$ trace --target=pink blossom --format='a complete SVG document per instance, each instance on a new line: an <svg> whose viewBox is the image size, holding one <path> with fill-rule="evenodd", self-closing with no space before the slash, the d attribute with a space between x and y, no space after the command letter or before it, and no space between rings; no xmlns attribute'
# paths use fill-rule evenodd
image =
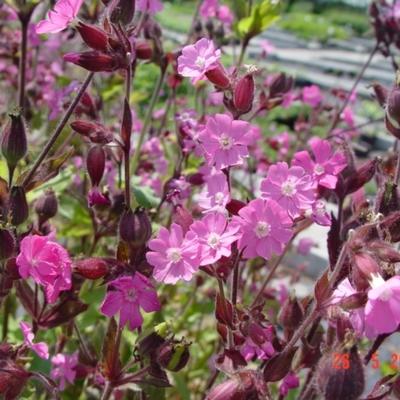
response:
<svg viewBox="0 0 400 400"><path fill-rule="evenodd" d="M25 237L21 242L20 249L20 253L17 258L16 262L19 268L19 273L21 277L25 279L31 277L38 284L44 286L47 300L50 303L54 303L58 298L60 291L69 290L71 287L71 261L67 251L59 244L55 242L48 236L31 235Z"/></svg>
<svg viewBox="0 0 400 400"><path fill-rule="evenodd" d="M312 209L307 210L306 215L307 216L311 217L313 221L322 226L330 226L331 224L331 217L327 210L326 209L326 205L324 201L319 199L312 205Z"/></svg>
<svg viewBox="0 0 400 400"><path fill-rule="evenodd" d="M218 8L218 0L203 0L202 4L201 4L199 12L201 17L206 18L211 18L216 16Z"/></svg>
<svg viewBox="0 0 400 400"><path fill-rule="evenodd" d="M91 188L88 194L88 205L89 207L98 206L107 206L111 205L110 199L109 198L107 194L105 194L101 193L101 192L97 186L93 186L95 187Z"/></svg>
<svg viewBox="0 0 400 400"><path fill-rule="evenodd" d="M141 327L143 320L140 310L141 307L147 313L158 311L160 310L160 305L156 291L151 284L148 278L138 272L133 276L122 276L108 283L108 290L105 298L99 310L106 316L111 317L119 313L120 317L119 324L121 328L128 323L131 330Z"/></svg>
<svg viewBox="0 0 400 400"><path fill-rule="evenodd" d="M206 72L216 67L219 61L221 53L219 49L215 49L214 43L206 38L202 38L192 45L185 46L182 51L182 55L178 57L178 73L185 77L190 77L193 84L204 78Z"/></svg>
<svg viewBox="0 0 400 400"><path fill-rule="evenodd" d="M245 343L241 346L240 352L247 362L256 358L260 360L265 360L271 357L275 352L275 350L272 344L273 335L273 331L272 327L268 327L264 328L256 324L252 323L248 329L248 334Z"/></svg>
<svg viewBox="0 0 400 400"><path fill-rule="evenodd" d="M66 386L66 383L72 384L76 377L76 371L75 369L78 364L78 352L69 355L67 354L59 353L52 357L51 361L52 365L51 376L54 380L59 380L59 389L64 390Z"/></svg>
<svg viewBox="0 0 400 400"><path fill-rule="evenodd" d="M230 25L232 24L234 20L234 16L230 9L227 5L220 5L217 11L217 19L221 21L224 24Z"/></svg>
<svg viewBox="0 0 400 400"><path fill-rule="evenodd" d="M283 95L282 107L285 108L289 108L297 98L297 96L293 91L289 91Z"/></svg>
<svg viewBox="0 0 400 400"><path fill-rule="evenodd" d="M163 10L163 5L161 1L162 0L138 0L137 5L138 10L142 12L146 12L153 15Z"/></svg>
<svg viewBox="0 0 400 400"><path fill-rule="evenodd" d="M208 118L204 131L201 132L199 136L206 154L206 158L210 166L215 165L216 169L221 169L236 165L241 165L244 157L248 156L249 133L250 123L238 120L233 120L232 117L226 114L216 114L215 116Z"/></svg>
<svg viewBox="0 0 400 400"><path fill-rule="evenodd" d="M301 167L317 181L319 185L331 189L335 189L337 182L337 175L347 166L346 158L343 153L339 152L334 153L329 142L316 137L310 140L310 146L314 155L314 161L308 151L302 151L295 153L292 165Z"/></svg>
<svg viewBox="0 0 400 400"><path fill-rule="evenodd" d="M302 212L310 208L315 201L315 183L311 176L307 174L303 168L296 166L290 167L284 162L279 162L269 168L267 177L261 183L262 198L270 198L276 201L282 207L286 210L291 218L295 218L302 214Z"/></svg>
<svg viewBox="0 0 400 400"><path fill-rule="evenodd" d="M311 86L304 87L302 93L302 98L303 102L309 105L314 108L318 106L321 102L322 100L322 96L321 91L319 87L315 85L311 85Z"/></svg>
<svg viewBox="0 0 400 400"><path fill-rule="evenodd" d="M78 13L83 2L83 0L58 0L55 5L53 10L49 11L46 19L39 22L36 26L36 33L40 34L49 33L56 33L61 31L67 28L70 23L75 19Z"/></svg>
<svg viewBox="0 0 400 400"><path fill-rule="evenodd" d="M156 238L150 241L148 245L151 251L147 252L146 257L148 262L154 267L153 276L155 280L169 284L174 284L180 279L187 281L191 280L194 273L198 270L199 264L199 249L197 240L192 232L187 232L184 238L182 227L174 223L172 223L170 232L162 226Z"/></svg>
<svg viewBox="0 0 400 400"><path fill-rule="evenodd" d="M276 50L275 46L269 41L267 39L263 39L261 42L261 47L262 51L261 55L265 58L266 57L270 54Z"/></svg>
<svg viewBox="0 0 400 400"><path fill-rule="evenodd" d="M215 174L207 176L206 181L206 187L200 195L198 203L204 209L208 212L217 212L226 213L226 205L230 200L230 196L228 184L227 179L224 173L220 172Z"/></svg>
<svg viewBox="0 0 400 400"><path fill-rule="evenodd" d="M207 99L206 98L208 104L212 106L219 106L223 105L223 99L224 95L223 92L217 91L208 94Z"/></svg>
<svg viewBox="0 0 400 400"><path fill-rule="evenodd" d="M341 115L341 117L350 127L354 127L354 114L352 110L349 106L347 106Z"/></svg>
<svg viewBox="0 0 400 400"><path fill-rule="evenodd" d="M240 231L242 235L237 243L240 250L244 250L243 256L247 258L251 258L259 256L269 260L273 254L278 255L282 253L285 245L293 235L291 230L292 222L283 208L273 200L254 199L239 211L238 216L234 217L234 221L240 225Z"/></svg>
<svg viewBox="0 0 400 400"><path fill-rule="evenodd" d="M200 254L199 257L201 266L213 264L214 263L223 257L229 257L231 254L231 246L239 237L238 233L239 227L237 224L229 224L225 216L219 213L214 213L210 214L207 214L202 220L194 222L190 227L190 231L197 236L200 250Z"/></svg>
<svg viewBox="0 0 400 400"><path fill-rule="evenodd" d="M30 325L22 320L19 325L24 337L24 344L37 354L40 358L44 359L48 359L49 357L48 345L44 342L33 343L34 338L35 336Z"/></svg>
<svg viewBox="0 0 400 400"><path fill-rule="evenodd" d="M304 238L300 239L297 245L297 252L302 255L304 256L308 255L311 250L311 248L315 246L316 243L310 238Z"/></svg>
<svg viewBox="0 0 400 400"><path fill-rule="evenodd" d="M386 281L378 274L372 276L371 287L368 293L368 300L365 307L365 332L367 337L371 339L381 334L390 333L395 331L400 323L400 276L395 276Z"/></svg>
<svg viewBox="0 0 400 400"><path fill-rule="evenodd" d="M279 394L283 397L287 396L288 393L290 389L293 389L299 387L300 382L298 377L297 376L294 372L289 372L285 377L279 387Z"/></svg>

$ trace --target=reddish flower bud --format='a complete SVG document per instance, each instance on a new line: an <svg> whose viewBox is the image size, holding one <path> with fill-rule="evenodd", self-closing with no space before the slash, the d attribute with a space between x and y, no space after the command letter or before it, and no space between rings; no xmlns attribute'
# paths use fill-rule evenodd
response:
<svg viewBox="0 0 400 400"><path fill-rule="evenodd" d="M136 56L138 59L145 60L151 60L153 56L153 49L149 43L148 41L141 39L137 39L135 43Z"/></svg>
<svg viewBox="0 0 400 400"><path fill-rule="evenodd" d="M289 77L288 77L283 73L277 73L279 74L274 75L270 82L269 87L269 97L272 98L279 96L281 96L286 93L292 88L293 82L293 78Z"/></svg>
<svg viewBox="0 0 400 400"><path fill-rule="evenodd" d="M58 203L54 191L50 190L46 190L46 192L36 201L35 206L35 210L38 215L39 219L39 225L45 222L56 215L58 210Z"/></svg>
<svg viewBox="0 0 400 400"><path fill-rule="evenodd" d="M289 296L283 305L279 314L278 319L279 323L285 328L292 330L297 328L303 319L303 312L301 307L299 303L295 297Z"/></svg>
<svg viewBox="0 0 400 400"><path fill-rule="evenodd" d="M209 81L219 88L223 89L227 89L230 85L230 80L221 64L218 64L216 67L206 72L206 74L205 74Z"/></svg>
<svg viewBox="0 0 400 400"><path fill-rule="evenodd" d="M387 105L386 112L387 110L387 115L391 122L396 128L400 128L400 88L395 87L389 94L387 100Z"/></svg>
<svg viewBox="0 0 400 400"><path fill-rule="evenodd" d="M238 215L238 213L240 210L241 209L247 205L243 202L239 200L234 199L230 199L232 200L226 205L226 209L233 215Z"/></svg>
<svg viewBox="0 0 400 400"><path fill-rule="evenodd" d="M81 120L76 120L70 124L71 128L78 133L90 139L91 143L101 144L105 144L110 143L113 139L112 133L108 131L106 127L96 122L97 123Z"/></svg>
<svg viewBox="0 0 400 400"><path fill-rule="evenodd" d="M110 18L111 22L116 23L121 23L125 25L128 25L132 20L134 16L135 12L135 5L136 1L128 0L119 0L118 2L112 10Z"/></svg>
<svg viewBox="0 0 400 400"><path fill-rule="evenodd" d="M393 263L395 263L400 262L400 252L399 252L392 247L392 246L385 242L375 240L377 241L370 241L367 245L369 250L371 250L373 254L375 254L378 258L384 262Z"/></svg>
<svg viewBox="0 0 400 400"><path fill-rule="evenodd" d="M389 94L389 93L388 89L381 85L377 83L375 83L371 85L374 91L375 96L381 106L381 107L385 107Z"/></svg>
<svg viewBox="0 0 400 400"><path fill-rule="evenodd" d="M7 162L9 169L14 170L18 162L26 155L27 151L27 144L26 129L24 120L22 116L19 112L9 114L10 120L6 125L3 131L1 145L1 150L3 155Z"/></svg>
<svg viewBox="0 0 400 400"><path fill-rule="evenodd" d="M13 255L15 248L15 239L13 234L8 230L4 229L0 229L0 260L4 260L7 259Z"/></svg>
<svg viewBox="0 0 400 400"><path fill-rule="evenodd" d="M64 55L64 60L72 63L92 72L99 72L103 71L107 72L111 72L123 67L121 60L114 56L111 56L107 54L94 51L87 51L89 52L73 53L68 53Z"/></svg>
<svg viewBox="0 0 400 400"><path fill-rule="evenodd" d="M107 262L101 258L97 257L93 257L87 259L79 260L74 263L74 272L75 272L84 277L91 280L95 280L103 277L108 273L109 269Z"/></svg>
<svg viewBox="0 0 400 400"><path fill-rule="evenodd" d="M177 343L169 342L167 341L160 346L157 351L157 360L161 367L170 371L177 372L184 368L189 360L190 355L189 348L189 344L183 341Z"/></svg>
<svg viewBox="0 0 400 400"><path fill-rule="evenodd" d="M95 145L89 149L86 162L88 173L91 180L92 186L98 186L103 176L105 168L106 157L104 149L100 145Z"/></svg>
<svg viewBox="0 0 400 400"><path fill-rule="evenodd" d="M29 214L29 209L24 188L21 186L15 186L11 188L11 190L9 203L10 205L11 223L16 226L21 224L28 218Z"/></svg>
<svg viewBox="0 0 400 400"><path fill-rule="evenodd" d="M106 52L108 48L108 36L106 32L96 26L83 23L84 22L78 22L77 29L85 43L90 47L95 50Z"/></svg>
<svg viewBox="0 0 400 400"><path fill-rule="evenodd" d="M143 245L150 239L152 231L151 223L145 209L137 208L134 213L131 209L127 210L122 214L119 225L119 230L120 238L124 241L136 247Z"/></svg>
<svg viewBox="0 0 400 400"><path fill-rule="evenodd" d="M253 74L247 74L239 80L235 87L234 92L234 104L237 110L242 114L249 112L251 109L253 104L255 88Z"/></svg>
<svg viewBox="0 0 400 400"><path fill-rule="evenodd" d="M10 359L2 359L0 362L0 392L5 400L11 400L19 398L19 396L31 374L31 373L27 371L20 365L16 363Z"/></svg>
<svg viewBox="0 0 400 400"><path fill-rule="evenodd" d="M151 332L150 334L139 340L138 345L138 350L140 355L143 356L152 356L163 343L165 343L165 338L156 332Z"/></svg>
<svg viewBox="0 0 400 400"><path fill-rule="evenodd" d="M396 243L400 241L400 211L395 211L397 212L393 212L383 219L379 226L383 231L385 235L385 239L392 243Z"/></svg>
<svg viewBox="0 0 400 400"><path fill-rule="evenodd" d="M375 159L366 163L361 167L353 174L348 177L345 182L345 193L348 194L355 192L363 186L372 179L375 174L378 161Z"/></svg>
<svg viewBox="0 0 400 400"><path fill-rule="evenodd" d="M204 174L203 174L199 172L197 173L189 174L186 178L186 179L190 184L195 186L199 186L204 184Z"/></svg>
<svg viewBox="0 0 400 400"><path fill-rule="evenodd" d="M380 273L380 269L378 264L377 263L369 254L365 253L358 253L354 255L354 262L356 267L357 267L361 274L362 274L368 279L370 279L373 274Z"/></svg>

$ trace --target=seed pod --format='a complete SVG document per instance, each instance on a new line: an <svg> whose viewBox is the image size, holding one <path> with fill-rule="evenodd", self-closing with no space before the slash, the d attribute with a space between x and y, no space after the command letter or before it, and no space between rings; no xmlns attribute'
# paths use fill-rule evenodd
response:
<svg viewBox="0 0 400 400"><path fill-rule="evenodd" d="M70 125L72 129L83 136L88 138L92 143L99 144L105 144L109 143L113 140L113 136L111 132L104 126L98 123L82 120L75 120Z"/></svg>
<svg viewBox="0 0 400 400"><path fill-rule="evenodd" d="M78 22L77 29L85 43L94 50L105 52L108 50L108 36L106 32L96 26L83 23L84 22Z"/></svg>
<svg viewBox="0 0 400 400"><path fill-rule="evenodd" d="M21 224L28 218L29 214L29 209L24 188L21 186L15 186L11 188L10 199L9 201L10 207L11 223L16 226Z"/></svg>
<svg viewBox="0 0 400 400"><path fill-rule="evenodd" d="M169 342L167 341L158 348L157 355L157 360L161 367L166 369L170 371L177 372L185 367L190 357L189 346L186 342L177 343Z"/></svg>
<svg viewBox="0 0 400 400"><path fill-rule="evenodd" d="M109 269L107 262L101 258L97 257L90 258L81 260L77 260L74 264L74 271L84 277L91 280L95 280L103 277L108 273Z"/></svg>
<svg viewBox="0 0 400 400"><path fill-rule="evenodd" d="M279 323L285 328L292 330L297 328L303 319L303 312L297 299L294 297L289 296L283 305L279 314L278 319Z"/></svg>
<svg viewBox="0 0 400 400"><path fill-rule="evenodd" d="M230 85L230 80L226 72L223 67L219 64L216 67L206 72L205 74L209 81L215 85L216 86L222 89L227 89Z"/></svg>
<svg viewBox="0 0 400 400"><path fill-rule="evenodd" d="M134 213L131 209L127 210L122 214L119 225L119 230L120 238L124 241L128 243L133 246L138 247L146 243L150 239L152 231L151 227L151 223L147 214L143 208L137 208Z"/></svg>
<svg viewBox="0 0 400 400"><path fill-rule="evenodd" d="M5 229L0 229L0 260L5 260L12 256L13 253L15 249L15 239L13 235L9 230Z"/></svg>
<svg viewBox="0 0 400 400"><path fill-rule="evenodd" d="M58 204L57 199L53 190L47 190L36 202L35 207L35 211L38 215L39 219L39 224L43 224L45 222L49 219L54 217L57 213L58 209Z"/></svg>
<svg viewBox="0 0 400 400"><path fill-rule="evenodd" d="M72 63L92 72L111 72L124 67L118 57L95 51L87 51L89 52L73 53L68 53L64 55L64 60Z"/></svg>
<svg viewBox="0 0 400 400"><path fill-rule="evenodd" d="M253 104L255 88L253 74L247 74L239 80L234 90L234 104L238 112L242 114L249 112L251 109Z"/></svg>
<svg viewBox="0 0 400 400"><path fill-rule="evenodd" d="M90 148L87 157L87 162L86 162L88 173L93 187L94 186L98 186L103 176L105 168L106 157L105 152L102 146L97 145Z"/></svg>

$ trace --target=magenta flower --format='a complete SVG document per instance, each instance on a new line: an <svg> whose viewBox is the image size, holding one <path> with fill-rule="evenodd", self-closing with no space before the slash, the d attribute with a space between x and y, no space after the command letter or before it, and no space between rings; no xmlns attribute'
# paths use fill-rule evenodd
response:
<svg viewBox="0 0 400 400"><path fill-rule="evenodd" d="M225 216L220 213L214 213L210 214L207 214L202 220L194 222L190 227L190 231L194 233L197 237L200 248L200 255L199 257L201 266L213 264L222 257L229 257L231 254L231 245L241 236L238 234L239 226L236 224L229 224Z"/></svg>
<svg viewBox="0 0 400 400"><path fill-rule="evenodd" d="M205 38L202 38L192 45L185 46L182 51L182 55L178 57L178 73L183 76L191 78L191 82L194 84L200 80L203 79L206 72L216 67L219 61L221 53L220 50L216 49L212 41Z"/></svg>
<svg viewBox="0 0 400 400"><path fill-rule="evenodd" d="M292 236L292 229L291 231L292 222L284 209L273 200L254 199L239 211L238 216L234 217L234 221L239 224L241 236L238 242L238 246L240 250L244 250L243 256L247 258L251 258L259 256L269 260L273 254L281 254L286 244Z"/></svg>
<svg viewBox="0 0 400 400"><path fill-rule="evenodd" d="M35 336L32 331L32 330L31 326L27 323L23 321L19 324L24 337L24 344L37 354L40 358L44 359L48 359L49 357L48 345L44 342L33 343Z"/></svg>
<svg viewBox="0 0 400 400"><path fill-rule="evenodd" d="M327 210L326 209L326 205L324 201L320 199L319 199L312 205L312 209L308 209L305 214L306 216L311 217L313 221L322 226L330 226L331 224L331 217Z"/></svg>
<svg viewBox="0 0 400 400"><path fill-rule="evenodd" d="M69 290L71 287L71 261L67 251L59 244L51 240L49 236L30 235L25 237L21 242L20 249L20 253L17 258L16 262L19 268L19 273L21 277L25 279L31 277L38 284L44 286L47 300L50 303L54 303L58 298L60 291Z"/></svg>
<svg viewBox="0 0 400 400"><path fill-rule="evenodd" d="M294 159L292 165L301 167L317 181L319 185L323 186L329 189L335 189L337 182L337 175L347 166L346 158L343 153L339 152L333 153L330 143L326 140L315 137L309 142L314 155L314 161L310 156L310 154L306 151L297 152L294 156Z"/></svg>
<svg viewBox="0 0 400 400"><path fill-rule="evenodd" d="M211 166L215 165L216 169L222 169L231 166L243 164L243 157L248 156L248 146L250 142L249 133L250 125L247 121L233 120L232 117L226 114L216 114L215 116L208 118L204 131L201 132L199 136L203 146L208 163Z"/></svg>
<svg viewBox="0 0 400 400"><path fill-rule="evenodd" d="M267 39L263 39L261 42L261 47L262 51L261 53L262 57L266 58L269 54L273 53L276 49L274 45L268 40Z"/></svg>
<svg viewBox="0 0 400 400"><path fill-rule="evenodd" d="M285 377L279 387L279 392L280 396L285 397L288 393L290 389L293 389L299 387L300 383L299 379L295 373L293 372L289 372Z"/></svg>
<svg viewBox="0 0 400 400"><path fill-rule="evenodd" d="M371 339L381 334L390 333L395 331L400 323L400 276L395 276L386 281L378 274L372 275L371 288L368 293L368 300L365 307L365 332L367 337Z"/></svg>
<svg viewBox="0 0 400 400"><path fill-rule="evenodd" d="M315 201L315 182L310 175L306 174L305 170L301 167L295 166L289 168L286 162L280 162L269 167L267 178L261 182L262 198L270 198L274 200L288 212L289 216L293 219L301 215L303 211L310 209Z"/></svg>
<svg viewBox="0 0 400 400"><path fill-rule="evenodd" d="M298 243L297 246L297 252L302 255L304 256L308 255L311 250L311 248L315 246L317 244L310 238L301 238Z"/></svg>
<svg viewBox="0 0 400 400"><path fill-rule="evenodd" d="M111 317L118 313L120 314L119 324L122 329L128 322L130 330L138 328L143 324L143 318L140 312L140 307L147 313L160 311L160 305L156 291L151 284L148 278L138 272L133 276L122 276L108 283L108 290L105 298L99 310L106 316Z"/></svg>
<svg viewBox="0 0 400 400"><path fill-rule="evenodd" d="M302 98L303 102L309 105L314 108L318 106L322 101L322 96L321 91L319 87L315 85L311 85L311 86L304 87L302 93Z"/></svg>
<svg viewBox="0 0 400 400"><path fill-rule="evenodd" d="M138 10L142 12L146 12L153 15L163 10L163 5L161 1L159 0L138 0L137 5Z"/></svg>
<svg viewBox="0 0 400 400"><path fill-rule="evenodd" d="M262 327L256 324L252 323L248 329L248 334L245 343L241 346L240 352L247 362L255 359L265 360L271 357L275 352L275 350L272 344L273 336L273 331L272 327Z"/></svg>
<svg viewBox="0 0 400 400"><path fill-rule="evenodd" d="M232 24L234 20L234 16L232 12L228 6L226 5L222 5L218 7L216 18L224 24L230 25Z"/></svg>
<svg viewBox="0 0 400 400"><path fill-rule="evenodd" d="M40 34L49 33L56 33L61 31L67 28L70 23L75 19L84 0L58 0L55 5L53 10L49 11L46 19L39 22L36 26L36 33Z"/></svg>
<svg viewBox="0 0 400 400"><path fill-rule="evenodd" d="M59 353L51 358L51 362L52 364L51 377L55 380L59 381L59 390L64 390L66 386L66 383L72 384L76 377L76 371L75 369L78 364L78 352L69 355L67 354Z"/></svg>
<svg viewBox="0 0 400 400"><path fill-rule="evenodd" d="M204 18L212 18L216 16L218 8L218 0L203 0L201 5L199 11L200 16Z"/></svg>
<svg viewBox="0 0 400 400"><path fill-rule="evenodd" d="M200 194L198 202L201 208L202 208L207 212L215 212L226 213L226 206L230 200L230 196L229 189L226 177L224 173L220 172L215 174L211 175L206 178L206 187Z"/></svg>
<svg viewBox="0 0 400 400"><path fill-rule="evenodd" d="M199 248L197 240L192 232L187 232L184 238L182 227L174 223L172 223L170 232L162 226L157 237L149 242L148 246L152 251L147 252L146 257L148 262L154 267L153 276L155 280L169 284L174 284L180 279L187 281L191 280L194 273L198 270L199 264Z"/></svg>

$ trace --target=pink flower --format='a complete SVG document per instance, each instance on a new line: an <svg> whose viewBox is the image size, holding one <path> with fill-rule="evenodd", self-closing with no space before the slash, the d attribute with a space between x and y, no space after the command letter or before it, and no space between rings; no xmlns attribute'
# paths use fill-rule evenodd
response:
<svg viewBox="0 0 400 400"><path fill-rule="evenodd" d="M251 323L248 329L248 334L245 342L241 348L240 352L247 362L256 358L260 360L265 360L271 357L275 352L275 350L272 344L273 336L273 328L269 326L264 328L254 323Z"/></svg>
<svg viewBox="0 0 400 400"><path fill-rule="evenodd" d="M381 334L390 333L395 331L400 323L400 276L395 276L386 281L378 274L372 275L371 288L368 293L368 300L365 307L365 332L367 337L371 339Z"/></svg>
<svg viewBox="0 0 400 400"><path fill-rule="evenodd" d="M55 5L53 10L49 11L46 19L39 22L36 26L36 33L40 34L49 33L56 33L61 31L67 28L70 23L75 19L84 0L58 0Z"/></svg>
<svg viewBox="0 0 400 400"><path fill-rule="evenodd" d="M34 343L33 342L35 335L33 334L31 326L27 323L23 321L19 324L24 337L24 344L37 354L40 358L44 359L48 359L49 357L48 345L44 342Z"/></svg>
<svg viewBox="0 0 400 400"><path fill-rule="evenodd" d="M306 216L307 216L311 217L313 221L322 226L330 226L331 224L331 217L329 213L327 211L325 202L322 200L318 200L313 204L312 209L306 210Z"/></svg>
<svg viewBox="0 0 400 400"><path fill-rule="evenodd" d="M354 114L352 110L349 106L347 106L341 115L341 117L350 127L354 127Z"/></svg>
<svg viewBox="0 0 400 400"><path fill-rule="evenodd" d="M299 379L295 373L291 372L285 376L285 377L279 387L279 394L284 397L288 395L289 390L292 389L299 387L300 382Z"/></svg>
<svg viewBox="0 0 400 400"><path fill-rule="evenodd" d="M243 157L248 156L249 133L250 125L247 121L233 120L232 117L226 114L216 114L215 116L208 118L204 131L201 132L199 136L206 154L207 161L210 166L214 165L218 169L222 169L231 166L243 164Z"/></svg>
<svg viewBox="0 0 400 400"><path fill-rule="evenodd" d="M266 177L261 183L262 198L270 198L274 200L288 212L289 216L293 219L301 215L303 211L310 209L315 201L315 183L310 175L306 174L303 168L295 166L289 168L286 162L280 162L269 167L267 178Z"/></svg>
<svg viewBox="0 0 400 400"><path fill-rule="evenodd" d="M216 16L218 8L218 0L203 0L202 4L201 4L199 12L201 17L206 18L211 18Z"/></svg>
<svg viewBox="0 0 400 400"><path fill-rule="evenodd" d="M72 384L76 377L76 371L75 369L78 364L78 351L70 355L61 353L59 353L51 358L51 362L53 366L51 372L51 377L55 380L59 380L59 389L64 390L66 386L66 383Z"/></svg>
<svg viewBox="0 0 400 400"><path fill-rule="evenodd" d="M216 67L219 61L221 53L219 49L215 49L213 42L206 38L202 38L193 45L185 46L182 51L182 55L178 57L178 73L185 77L190 77L193 84L202 79L203 79L206 72Z"/></svg>
<svg viewBox="0 0 400 400"><path fill-rule="evenodd" d="M261 55L265 58L266 57L270 54L276 50L274 45L272 45L272 43L266 39L265 39L261 41L261 47L262 51Z"/></svg>
<svg viewBox="0 0 400 400"><path fill-rule="evenodd" d="M120 317L119 324L122 329L128 322L131 331L142 326L143 318L140 312L140 307L147 313L160 311L160 305L156 291L151 284L148 278L138 272L133 276L122 276L108 283L108 290L105 298L99 310L106 316L111 317L119 313Z"/></svg>
<svg viewBox="0 0 400 400"><path fill-rule="evenodd" d="M230 9L227 5L220 5L217 11L217 19L223 23L224 24L231 25L234 20L234 16Z"/></svg>
<svg viewBox="0 0 400 400"><path fill-rule="evenodd" d="M308 255L312 247L315 246L315 241L310 238L303 238L301 239L300 239L297 245L297 252L302 255L304 256Z"/></svg>
<svg viewBox="0 0 400 400"><path fill-rule="evenodd" d="M309 105L314 108L318 106L321 102L322 100L322 96L321 91L319 87L315 85L311 85L311 86L304 87L302 93L302 98L303 102Z"/></svg>
<svg viewBox="0 0 400 400"><path fill-rule="evenodd" d="M323 186L330 189L335 189L337 182L337 176L347 165L346 159L343 153L339 152L333 153L330 143L326 140L324 140L316 137L309 141L314 155L314 160L312 159L307 151L302 151L295 153L292 165L301 167L317 181L319 185Z"/></svg>
<svg viewBox="0 0 400 400"><path fill-rule="evenodd" d="M226 213L226 206L230 200L230 196L229 189L226 177L224 173L220 172L215 174L211 175L206 178L206 187L201 194L198 202L201 208L205 209L207 213L208 212L215 212Z"/></svg>
<svg viewBox="0 0 400 400"><path fill-rule="evenodd" d="M234 217L234 221L239 224L241 235L238 244L239 250L244 250L243 255L247 258L251 258L259 256L269 260L273 254L278 255L282 253L285 245L293 235L291 230L292 222L284 209L273 200L254 199L239 211L238 216Z"/></svg>
<svg viewBox="0 0 400 400"><path fill-rule="evenodd" d="M190 227L190 231L197 236L200 249L200 255L199 257L201 266L213 264L222 257L229 257L231 254L231 245L241 236L238 234L239 226L236 224L229 224L225 216L219 213L213 213L211 214L207 214L202 220L194 222Z"/></svg>
<svg viewBox="0 0 400 400"><path fill-rule="evenodd" d="M21 277L25 279L31 277L38 284L44 286L47 300L50 303L54 303L58 298L60 291L69 290L71 287L71 261L67 251L59 244L51 240L49 236L30 235L25 237L21 242L20 249L20 253L17 258L16 262L19 268L19 273Z"/></svg>
<svg viewBox="0 0 400 400"><path fill-rule="evenodd" d="M89 207L98 206L110 206L111 204L110 200L107 194L104 194L100 191L98 186L93 186L95 187L91 188L88 194L88 205Z"/></svg>
<svg viewBox="0 0 400 400"><path fill-rule="evenodd" d="M193 233L187 232L184 238L181 226L173 223L170 232L162 226L157 237L150 241L148 245L151 251L147 252L146 257L148 262L154 267L153 276L155 280L169 284L174 284L180 279L187 281L191 280L194 273L198 270L199 264L199 249L197 241Z"/></svg>
<svg viewBox="0 0 400 400"><path fill-rule="evenodd" d="M146 12L153 15L163 10L163 5L161 1L159 0L138 0L137 5L138 10L142 12Z"/></svg>

